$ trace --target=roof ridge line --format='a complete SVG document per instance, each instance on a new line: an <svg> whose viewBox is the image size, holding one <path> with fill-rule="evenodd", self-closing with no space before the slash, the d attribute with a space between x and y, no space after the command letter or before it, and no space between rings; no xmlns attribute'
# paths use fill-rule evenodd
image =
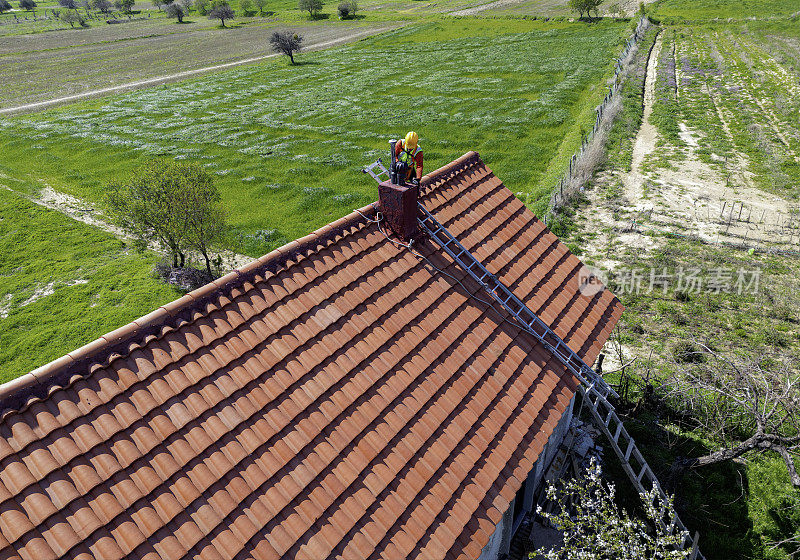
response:
<svg viewBox="0 0 800 560"><path fill-rule="evenodd" d="M0 385L0 423L9 413L21 412L34 402L45 398L55 391L69 387L78 381L87 378L96 370L107 366L116 360L127 356L151 336L162 338L165 328L174 328L180 320L191 321L188 315L261 272L277 273L289 260L299 260L313 247L331 240L351 226L378 212L374 202L324 226L303 237L290 242L253 261L150 312L68 353L29 372ZM480 162L479 153L470 151L453 161L422 177L421 185L429 190L438 188L442 183Z"/></svg>

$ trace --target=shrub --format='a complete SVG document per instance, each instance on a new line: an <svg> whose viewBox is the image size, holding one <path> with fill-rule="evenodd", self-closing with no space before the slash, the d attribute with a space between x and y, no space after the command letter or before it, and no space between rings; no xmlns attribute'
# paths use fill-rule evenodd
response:
<svg viewBox="0 0 800 560"><path fill-rule="evenodd" d="M28 11L32 11L37 5L35 1L33 0L20 0L20 1L19 5L21 9Z"/></svg>
<svg viewBox="0 0 800 560"><path fill-rule="evenodd" d="M689 302L691 299L689 292L677 290L674 294L676 301L683 302Z"/></svg>
<svg viewBox="0 0 800 560"><path fill-rule="evenodd" d="M705 362L706 357L701 347L691 341L683 340L675 344L672 351L674 360L680 363L701 363Z"/></svg>
<svg viewBox="0 0 800 560"><path fill-rule="evenodd" d="M355 0L348 0L340 3L337 9L338 13L340 19L347 19L355 17L357 8L357 4Z"/></svg>
<svg viewBox="0 0 800 560"><path fill-rule="evenodd" d="M0 13L4 12L5 11L11 10L12 8L11 4L6 0L0 0Z"/></svg>

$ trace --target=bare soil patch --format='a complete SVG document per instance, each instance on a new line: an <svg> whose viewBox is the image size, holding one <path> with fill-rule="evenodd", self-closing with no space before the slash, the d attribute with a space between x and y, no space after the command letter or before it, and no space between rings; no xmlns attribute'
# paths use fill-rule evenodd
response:
<svg viewBox="0 0 800 560"><path fill-rule="evenodd" d="M735 151L725 156L713 155L722 165L710 165L699 156L703 134L692 129L689 123L679 123L680 137L685 145L677 147L665 140L650 120L655 102L655 85L662 42L660 36L649 58L645 90L643 123L634 141L631 172L610 171L598 177L594 188L587 192L590 203L587 210L582 212L582 229L596 233L595 237L587 241L585 249L599 267L614 268L624 256L634 254L645 258L653 249L663 245L667 236L696 238L711 243L728 243L746 248L796 250L800 239L797 204L757 188L752 179L746 156ZM731 135L726 112L719 103L714 103L726 134ZM683 157L672 159L665 165L655 161L680 152ZM712 99L717 93L707 90Z"/></svg>

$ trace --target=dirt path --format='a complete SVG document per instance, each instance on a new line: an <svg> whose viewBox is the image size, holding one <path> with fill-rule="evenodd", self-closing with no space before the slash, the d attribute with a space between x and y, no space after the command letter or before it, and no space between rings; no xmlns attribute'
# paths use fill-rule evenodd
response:
<svg viewBox="0 0 800 560"><path fill-rule="evenodd" d="M162 76L129 82L112 86L90 90L74 94L12 107L0 108L0 115L9 115L43 110L55 106L95 97L158 85L181 80L203 74L222 70L242 65L255 63L282 55L274 53L255 57L178 72ZM336 46L395 28L397 24L370 28L331 39L308 43L304 50L319 50Z"/></svg>
<svg viewBox="0 0 800 560"><path fill-rule="evenodd" d="M522 4L529 4L531 0L496 0L482 5L450 12L451 15L458 16L466 16L475 15L484 11L506 8ZM639 7L639 0L624 0L618 3L622 11L628 16L633 16ZM531 8L530 13L537 13L536 7L535 3ZM656 0L644 0L644 4L650 4ZM603 10L601 7L600 15L604 16Z"/></svg>
<svg viewBox="0 0 800 560"><path fill-rule="evenodd" d="M705 145L702 134L692 129L691 123L679 122L680 135L685 145L675 146L663 141L657 129L650 121L656 99L656 82L663 39L659 35L648 59L642 124L633 142L632 166L629 172L609 171L598 177L595 188L586 191L591 205L582 213L580 229L593 234L585 243L585 251L600 268L615 269L627 254L646 259L652 249L664 244L668 235L695 237L711 243L731 243L742 247L785 248L796 250L800 237L796 216L797 204L765 192L754 184L746 156L740 153L711 154L717 162L726 161L725 166L708 164L698 153ZM731 134L724 112L708 90L726 134ZM665 156L670 164L662 164Z"/></svg>
<svg viewBox="0 0 800 560"><path fill-rule="evenodd" d="M657 78L657 63L659 59L662 47L662 37L659 33L648 60L645 86L643 118L641 126L634 141L631 168L630 172L622 176L622 180L626 196L639 207L645 204L643 184L646 179L641 170L642 164L647 156L651 154L655 148L658 136L657 129L650 121L655 100L655 90Z"/></svg>

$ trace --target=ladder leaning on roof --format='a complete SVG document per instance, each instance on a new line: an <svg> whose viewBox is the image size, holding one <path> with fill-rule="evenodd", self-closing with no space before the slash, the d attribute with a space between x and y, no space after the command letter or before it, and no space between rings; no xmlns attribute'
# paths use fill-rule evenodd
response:
<svg viewBox="0 0 800 560"><path fill-rule="evenodd" d="M581 381L579 390L595 422L608 438L626 473L642 496L650 490L643 485L645 479L656 489L662 502L668 499L657 478L625 428L614 407L608 400L609 396L619 397L615 391L588 365L545 323L477 260L422 204L418 203L419 212L418 225L440 247L519 323L522 328L541 342L544 347ZM691 547L690 560L704 559L698 548L699 534L691 536L676 514L673 520L661 520L663 526L671 533L677 529L687 534L683 542L684 549ZM637 471L632 467L632 460L638 464Z"/></svg>

